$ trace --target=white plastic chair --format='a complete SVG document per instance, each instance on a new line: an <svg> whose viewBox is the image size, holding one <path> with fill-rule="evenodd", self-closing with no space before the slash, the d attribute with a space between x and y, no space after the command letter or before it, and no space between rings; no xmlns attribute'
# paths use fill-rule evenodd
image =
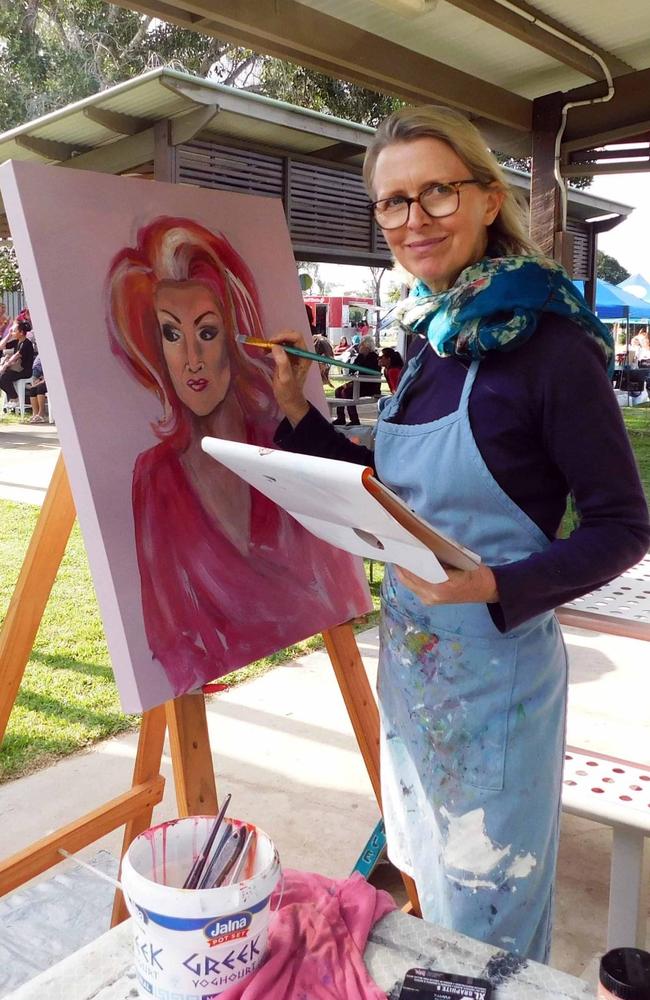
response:
<svg viewBox="0 0 650 1000"><path fill-rule="evenodd" d="M28 378L20 379L14 382L14 387L17 393L21 419L24 418L25 410L25 404L26 388L27 384L31 382L31 377Z"/></svg>

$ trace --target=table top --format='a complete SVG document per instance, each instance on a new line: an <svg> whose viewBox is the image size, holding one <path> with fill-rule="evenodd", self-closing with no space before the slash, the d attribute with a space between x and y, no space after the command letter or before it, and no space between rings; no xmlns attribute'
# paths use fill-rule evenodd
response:
<svg viewBox="0 0 650 1000"><path fill-rule="evenodd" d="M650 553L645 558L608 584L558 609L558 618L562 624L650 641Z"/></svg>
<svg viewBox="0 0 650 1000"><path fill-rule="evenodd" d="M379 922L372 931L365 953L365 959L370 975L391 1000L397 1000L405 972L410 968L418 966L489 979L494 987L493 1000L591 1000L593 993L588 983L534 962L524 962L512 954L395 911ZM110 1000L133 1000L138 994L134 967L132 963L132 932L130 919L11 993L5 1000Z"/></svg>

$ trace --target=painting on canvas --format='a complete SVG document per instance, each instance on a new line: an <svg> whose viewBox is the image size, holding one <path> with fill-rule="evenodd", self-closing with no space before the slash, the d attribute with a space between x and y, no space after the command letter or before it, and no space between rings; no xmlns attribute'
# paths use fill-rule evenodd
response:
<svg viewBox="0 0 650 1000"><path fill-rule="evenodd" d="M325 544L200 449L205 435L269 446L281 419L272 391L273 362L268 352L242 344L239 334L268 339L289 327L309 334L281 202L276 199L14 162L0 168L0 184L100 606L123 707L130 712L149 708L301 639L369 610L369 596L360 561ZM307 381L310 400L326 412L317 365Z"/></svg>

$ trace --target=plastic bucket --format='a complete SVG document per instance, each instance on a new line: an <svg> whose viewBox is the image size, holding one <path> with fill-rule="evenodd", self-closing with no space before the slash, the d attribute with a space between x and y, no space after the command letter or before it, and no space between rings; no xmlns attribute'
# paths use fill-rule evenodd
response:
<svg viewBox="0 0 650 1000"><path fill-rule="evenodd" d="M279 856L271 839L258 827L251 877L221 888L184 890L182 884L206 840L214 822L214 816L193 816L168 822L147 830L134 839L123 860L121 878L126 904L133 918L135 960L140 996L180 1000L210 1000L250 975L262 961L266 950L271 896L281 876ZM236 820L228 820L235 826L254 827Z"/></svg>

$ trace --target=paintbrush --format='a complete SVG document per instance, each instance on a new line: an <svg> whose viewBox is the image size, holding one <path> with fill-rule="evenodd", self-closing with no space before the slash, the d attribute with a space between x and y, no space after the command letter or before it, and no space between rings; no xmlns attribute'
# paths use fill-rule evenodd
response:
<svg viewBox="0 0 650 1000"><path fill-rule="evenodd" d="M256 836L256 832L254 828L249 830L241 852L235 865L227 880L224 880L223 884L234 884L238 882L243 874L244 878L249 877L252 871L245 875L244 870L248 856L254 843Z"/></svg>
<svg viewBox="0 0 650 1000"><path fill-rule="evenodd" d="M241 843L243 843L243 836L240 837L240 830L235 831L230 825L226 834L225 834L199 884L199 889L205 889L217 887L224 873L229 870L231 865L238 855Z"/></svg>
<svg viewBox="0 0 650 1000"><path fill-rule="evenodd" d="M213 879L210 887L215 888L230 884L230 877L239 860L242 851L245 845L246 835L246 828L239 828L233 835L232 842L228 844L224 852L224 858L219 872Z"/></svg>
<svg viewBox="0 0 650 1000"><path fill-rule="evenodd" d="M334 366L376 377L380 375L379 371L368 368L325 355L321 355L285 344L275 344L261 339L249 337L244 334L237 334L236 340L248 346L269 350L274 346L282 347L287 353L322 364L329 366Z"/></svg>
<svg viewBox="0 0 650 1000"><path fill-rule="evenodd" d="M211 829L207 839L195 861L183 885L183 889L192 889L196 888L203 871L208 856L226 812L231 799L231 794L228 794L225 799Z"/></svg>

